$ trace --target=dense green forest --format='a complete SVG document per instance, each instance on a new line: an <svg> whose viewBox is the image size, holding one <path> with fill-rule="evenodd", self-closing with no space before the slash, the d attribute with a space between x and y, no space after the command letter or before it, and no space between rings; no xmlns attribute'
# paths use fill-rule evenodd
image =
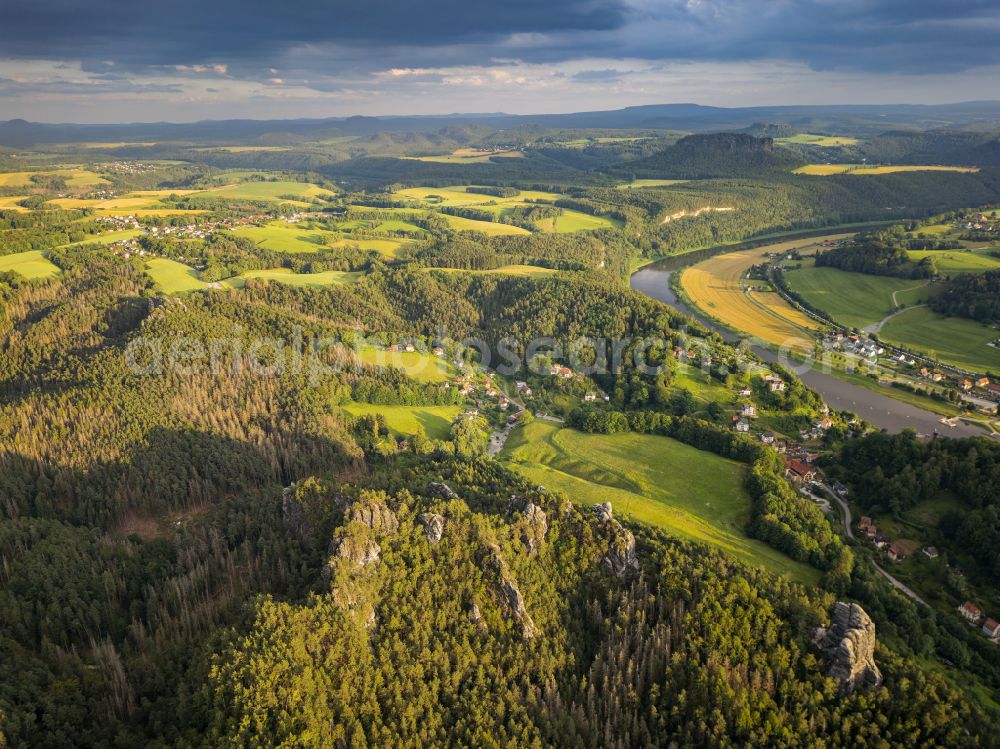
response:
<svg viewBox="0 0 1000 749"><path fill-rule="evenodd" d="M971 576L996 583L998 455L992 442L873 434L849 412L832 412L793 373L728 344L692 319L627 287L627 275L640 261L773 232L925 216L998 199L994 172L814 177L788 174L797 159L750 135L690 137L671 147L675 134L557 131L531 126L504 131L472 126L431 133L366 133L321 149L291 133L269 135L261 152L172 144L112 146L85 162L102 181L74 189L66 176L50 175L3 193L30 202L0 211L0 259L29 252L0 276L0 746L79 747L364 746L995 746L1000 650L894 591L832 518L796 491L781 455L729 421L740 391L767 413L763 424L794 437L828 412L834 425L814 448L866 507L900 514L921 498L947 495L959 504L940 525L941 545L961 554ZM660 435L727 460L744 510L732 532L808 571L809 586L634 520L629 507L592 507L512 472L487 449L501 429L558 400L570 431ZM848 691L814 641L837 601L860 602L875 623L880 686ZM559 193L548 202L416 209L397 195L403 185L474 187L469 196L506 199L534 189ZM524 155L468 164L410 158L468 145L525 148ZM668 187L622 187L619 177L663 163L696 180ZM609 228L548 233L535 222L566 210L613 219ZM863 236L856 254L888 268L900 248L893 231ZM415 345L432 370L422 378L370 355ZM104 203L136 190L157 190L156 207L124 217ZM517 233L491 235L455 228L451 217L481 219ZM155 260L192 285L169 294L150 273ZM268 196L266 181L320 188L314 195ZM280 279L349 270L338 282L280 283ZM139 152L184 163L106 165ZM681 365L675 351L692 348L706 356L704 371ZM510 411L481 395L486 387L505 390ZM224 283L251 271L271 271L279 278ZM550 363L576 368L564 383L547 374ZM530 380L536 400L520 403L516 381ZM409 433L389 416L406 410L418 427ZM263 164L281 171L244 173L222 169ZM438 431L419 410L448 413ZM45 267L36 276L21 275L28 261ZM624 475L607 489L635 488ZM59 163L40 154L36 170Z"/></svg>
<svg viewBox="0 0 1000 749"><path fill-rule="evenodd" d="M833 249L817 253L814 261L818 267L832 267L847 271L906 278L931 278L934 274L933 258L928 257L918 263L911 260L905 245L897 240L897 235L894 231L902 227L894 227L888 231L863 233Z"/></svg>
<svg viewBox="0 0 1000 749"><path fill-rule="evenodd" d="M793 153L775 147L772 137L758 138L748 134L732 133L688 135L659 153L646 158L628 162L618 167L616 171L637 178L703 179L717 177L760 177L772 172L788 172L803 164Z"/></svg>
<svg viewBox="0 0 1000 749"><path fill-rule="evenodd" d="M935 311L951 316L965 317L985 323L991 323L1000 319L1000 272L988 271L981 274L964 274L948 281L943 292L930 301L930 305Z"/></svg>
<svg viewBox="0 0 1000 749"><path fill-rule="evenodd" d="M901 514L923 502L944 497L958 499L959 505L942 519L938 528L943 545L966 560L968 571L995 586L1000 582L1000 558L995 552L1000 542L1000 447L995 442L979 439L918 441L911 432L893 436L878 434L844 444L838 460L862 507L877 512Z"/></svg>

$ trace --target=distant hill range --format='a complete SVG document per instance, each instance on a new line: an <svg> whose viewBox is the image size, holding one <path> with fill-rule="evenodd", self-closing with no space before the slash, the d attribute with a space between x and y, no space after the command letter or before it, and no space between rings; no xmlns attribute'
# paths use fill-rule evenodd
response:
<svg viewBox="0 0 1000 749"><path fill-rule="evenodd" d="M1000 133L937 129L922 132L906 131L892 131L883 133L864 143L858 151L870 162L908 164L948 164L987 167L1000 166Z"/></svg>
<svg viewBox="0 0 1000 749"><path fill-rule="evenodd" d="M189 141L231 143L262 139L274 133L308 140L341 135L370 135L377 132L431 132L451 127L464 128L483 126L494 129L535 128L649 128L693 132L736 131L780 137L785 125L797 132L829 132L868 137L896 130L924 130L947 127L957 131L1000 131L1000 100L942 105L864 105L778 106L735 108L708 107L695 104L667 104L629 107L617 110L560 114L512 115L501 113L454 114L435 116L361 117L285 120L224 120L187 123L139 123L95 125L33 123L23 120L0 121L0 145L21 148L43 144L103 141ZM761 129L763 122L773 133Z"/></svg>
<svg viewBox="0 0 1000 749"><path fill-rule="evenodd" d="M744 133L714 133L710 134L696 134L682 138L675 144L658 153L646 158L626 163L616 168L616 173L635 178L657 177L664 178L689 179L761 175L771 172L788 172L803 163L795 154L775 146L773 138L768 137L760 138Z"/></svg>

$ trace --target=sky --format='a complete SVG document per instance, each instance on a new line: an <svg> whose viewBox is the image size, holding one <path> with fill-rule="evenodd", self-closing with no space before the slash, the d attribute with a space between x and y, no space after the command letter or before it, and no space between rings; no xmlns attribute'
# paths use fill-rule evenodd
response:
<svg viewBox="0 0 1000 749"><path fill-rule="evenodd" d="M846 103L932 103L1000 99L1000 2L993 0L493 0L131 0L5 0L0 33L0 120L17 118L54 122L188 121L203 119L324 117L364 115L506 112L521 114L609 109L642 104L689 102L719 106Z"/></svg>

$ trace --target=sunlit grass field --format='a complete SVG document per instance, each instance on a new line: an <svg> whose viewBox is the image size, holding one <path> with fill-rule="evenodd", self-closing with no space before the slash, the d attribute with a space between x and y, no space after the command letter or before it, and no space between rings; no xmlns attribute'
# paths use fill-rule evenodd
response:
<svg viewBox="0 0 1000 749"><path fill-rule="evenodd" d="M797 174L825 176L827 175L847 173L863 175L872 175L893 173L898 172L929 171L975 172L979 169L972 167L921 165L887 165L871 166L853 163L843 164L808 164L792 171Z"/></svg>
<svg viewBox="0 0 1000 749"><path fill-rule="evenodd" d="M390 351L386 349L371 347L365 347L355 353L360 361L366 364L375 366L392 367L402 370L409 378L418 382L429 383L438 383L447 381L456 374L454 368L444 360L427 353L416 351Z"/></svg>
<svg viewBox="0 0 1000 749"><path fill-rule="evenodd" d="M582 506L611 501L616 515L659 527L679 537L707 543L742 560L777 573L786 573L803 582L816 583L818 572L745 535L744 529L750 516L750 500L742 486L745 466L665 437L627 433L611 435L587 434L539 420L515 431L499 455L532 482L563 493Z"/></svg>
<svg viewBox="0 0 1000 749"><path fill-rule="evenodd" d="M913 261L918 261L928 256L932 258L939 273L946 275L951 275L1000 269L1000 257L993 256L983 252L951 250L939 251L911 251L907 253Z"/></svg>
<svg viewBox="0 0 1000 749"><path fill-rule="evenodd" d="M910 305L933 291L926 280L903 279L844 271L836 268L814 266L811 260L804 263L802 268L785 271L785 278L790 288L801 295L810 305L827 313L837 322L850 327L863 328L878 322L900 305Z"/></svg>
<svg viewBox="0 0 1000 749"><path fill-rule="evenodd" d="M352 283L363 275L358 272L328 271L310 274L295 273L285 268L254 270L211 284L200 279L195 269L183 263L163 258L154 258L146 262L146 271L160 290L167 294L172 294L209 289L214 286L232 288L242 288L249 279L269 280L299 286L323 287L338 284Z"/></svg>
<svg viewBox="0 0 1000 749"><path fill-rule="evenodd" d="M60 273L60 269L46 258L39 249L6 255L0 255L0 272L14 272L28 279L33 279L50 277Z"/></svg>
<svg viewBox="0 0 1000 749"><path fill-rule="evenodd" d="M1000 372L1000 349L987 345L1000 337L1000 330L963 318L941 316L927 308L914 308L890 319L880 331L880 337L889 342L924 352L941 361L978 372Z"/></svg>
<svg viewBox="0 0 1000 749"><path fill-rule="evenodd" d="M274 222L261 226L238 227L232 230L232 234L249 238L262 247L273 251L293 254L316 253L330 248L332 242L336 240L338 235L328 232L303 228L299 225L282 222Z"/></svg>
<svg viewBox="0 0 1000 749"><path fill-rule="evenodd" d="M344 410L353 415L358 416L374 414L381 414L385 419L387 427L398 436L412 436L420 434L433 439L446 439L449 435L452 423L463 410L458 406L416 406L378 405L359 403L353 403L343 406Z"/></svg>

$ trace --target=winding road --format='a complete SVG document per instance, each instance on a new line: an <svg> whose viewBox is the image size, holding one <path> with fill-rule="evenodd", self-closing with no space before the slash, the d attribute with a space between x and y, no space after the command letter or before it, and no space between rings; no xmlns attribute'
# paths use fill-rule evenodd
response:
<svg viewBox="0 0 1000 749"><path fill-rule="evenodd" d="M929 607L929 605L917 594L910 588L894 577L872 559L871 561L875 569L896 589L916 602ZM846 534L849 539L855 539L852 528L852 517L850 509L847 503L842 499L827 485L821 484L824 490L837 501L843 511L843 517Z"/></svg>

